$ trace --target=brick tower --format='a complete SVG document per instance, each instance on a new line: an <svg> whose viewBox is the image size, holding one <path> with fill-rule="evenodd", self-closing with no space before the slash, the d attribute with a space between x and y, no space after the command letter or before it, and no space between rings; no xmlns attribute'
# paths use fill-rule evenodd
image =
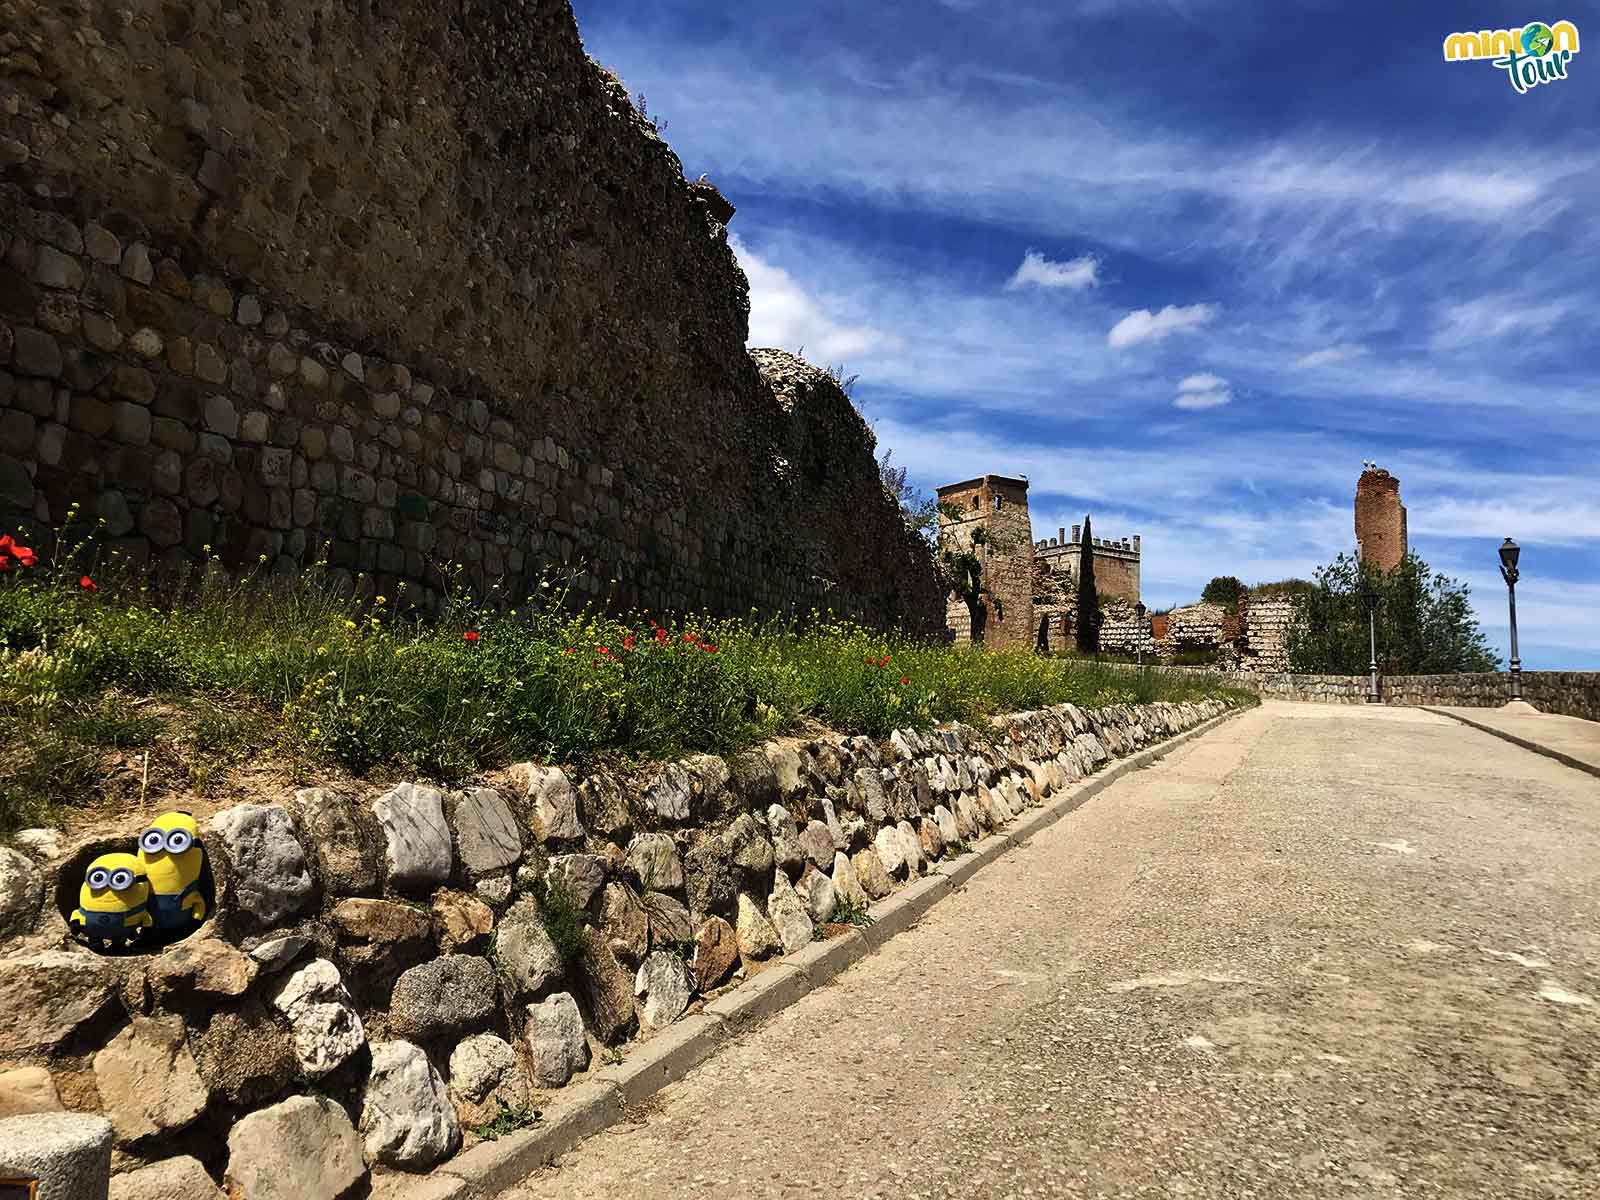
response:
<svg viewBox="0 0 1600 1200"><path fill-rule="evenodd" d="M1384 571L1392 570L1404 557L1407 551L1406 510L1400 501L1398 480L1387 471L1368 463L1357 484L1354 503L1355 530L1360 558Z"/></svg>
<svg viewBox="0 0 1600 1200"><path fill-rule="evenodd" d="M991 595L985 602L984 644L996 647L1033 646L1035 639L1033 597L1034 546L1027 497L1028 481L992 475L939 487L941 545L951 548L972 546L971 531L983 527L989 540L978 552ZM953 595L948 598L947 622L958 643L971 642L971 619L965 602Z"/></svg>

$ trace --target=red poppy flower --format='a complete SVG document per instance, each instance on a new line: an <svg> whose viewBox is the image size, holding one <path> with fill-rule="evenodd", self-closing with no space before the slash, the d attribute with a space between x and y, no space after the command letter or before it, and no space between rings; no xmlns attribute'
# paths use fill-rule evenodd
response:
<svg viewBox="0 0 1600 1200"><path fill-rule="evenodd" d="M878 661L877 665L881 668L886 668L891 660L887 654Z"/></svg>
<svg viewBox="0 0 1600 1200"><path fill-rule="evenodd" d="M562 652L566 655L571 655L575 653L575 648L571 647L568 647Z"/></svg>
<svg viewBox="0 0 1600 1200"><path fill-rule="evenodd" d="M686 632L683 636L683 641L686 643L693 644L697 641L695 635L691 632Z"/></svg>
<svg viewBox="0 0 1600 1200"><path fill-rule="evenodd" d="M12 552L20 566L31 568L36 565L37 559L36 553L30 548L19 544L14 546Z"/></svg>
<svg viewBox="0 0 1600 1200"><path fill-rule="evenodd" d="M91 593L97 590L97 586L90 576L83 575L78 582L78 586L83 590Z"/></svg>
<svg viewBox="0 0 1600 1200"><path fill-rule="evenodd" d="M480 638L480 633L475 630L469 630L464 632L463 637L466 642L477 642Z"/></svg>
<svg viewBox="0 0 1600 1200"><path fill-rule="evenodd" d="M608 647L604 645L600 645L596 647L598 654L605 655L609 655L610 651Z"/></svg>
<svg viewBox="0 0 1600 1200"><path fill-rule="evenodd" d="M701 643L699 648L708 653L717 653L718 647L714 645Z"/></svg>
<svg viewBox="0 0 1600 1200"><path fill-rule="evenodd" d="M626 651L631 651L635 648L636 642L634 636L630 634L623 639L623 649Z"/></svg>
<svg viewBox="0 0 1600 1200"><path fill-rule="evenodd" d="M9 572L12 568L12 560L6 555L0 552L0 573Z"/></svg>
<svg viewBox="0 0 1600 1200"><path fill-rule="evenodd" d="M15 544L14 539L9 535L0 535L0 554L10 554Z"/></svg>
<svg viewBox="0 0 1600 1200"><path fill-rule="evenodd" d="M669 639L666 629L656 628L655 638L658 643L666 643Z"/></svg>
<svg viewBox="0 0 1600 1200"><path fill-rule="evenodd" d="M903 676L899 682L903 685L909 684L909 677Z"/></svg>

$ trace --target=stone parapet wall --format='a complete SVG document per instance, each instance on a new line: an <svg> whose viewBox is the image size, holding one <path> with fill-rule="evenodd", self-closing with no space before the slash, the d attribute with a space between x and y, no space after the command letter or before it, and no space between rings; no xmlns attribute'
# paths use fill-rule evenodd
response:
<svg viewBox="0 0 1600 1200"><path fill-rule="evenodd" d="M201 823L216 885L216 910L196 934L169 947L104 957L69 941L64 920L88 860L132 842L150 814L135 814L91 836L33 829L0 851L0 1116L65 1108L104 1112L115 1128L119 1197L170 1196L172 1178L186 1179L184 1195L211 1197L221 1180L235 1198L343 1194L377 1169L426 1170L474 1141L474 1127L542 1104L552 1091L583 1079L710 997L809 945L822 932L1106 764L1220 715L1227 705L1213 701L1082 710L1069 705L996 719L988 726L896 731L886 743L835 735L773 742L726 759L704 754L634 772L570 777L559 768L527 763L455 793L407 783L370 797L309 788L277 802L235 805Z"/></svg>
<svg viewBox="0 0 1600 1200"><path fill-rule="evenodd" d="M619 82L585 58L568 1L329 4L292 0L247 17L214 0L179 5L133 0L114 14L70 0L0 0L0 529L22 524L39 545L76 503L114 550L182 566L213 552L227 565L290 571L327 550L330 568L392 595L399 579L427 598L454 562L476 583L521 591L550 569L575 570L577 598L659 610L832 609L872 623L936 632L943 621L931 556L880 484L871 433L832 380L784 355L747 355L748 288L720 225Z"/></svg>
<svg viewBox="0 0 1600 1200"><path fill-rule="evenodd" d="M1509 701L1511 688L1509 672L1413 676L1380 676L1380 693L1384 703L1408 706L1497 707ZM1368 675L1263 674L1252 671L1213 672L1203 668L1164 666L1150 669L1214 676L1228 685L1252 691L1264 698L1323 703L1365 703L1370 684ZM1526 671L1522 674L1523 698L1544 712L1600 721L1600 672L1574 672Z"/></svg>

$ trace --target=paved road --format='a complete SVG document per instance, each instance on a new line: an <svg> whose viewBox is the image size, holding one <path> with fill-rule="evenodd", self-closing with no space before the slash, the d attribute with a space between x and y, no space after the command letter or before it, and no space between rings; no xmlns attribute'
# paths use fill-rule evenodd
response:
<svg viewBox="0 0 1600 1200"><path fill-rule="evenodd" d="M1121 781L937 906L920 925L760 1029L748 1033L621 1126L586 1143L518 1189L515 1200L694 1196L981 1197L1600 1197L1600 781L1445 718L1410 710L1268 704Z"/></svg>

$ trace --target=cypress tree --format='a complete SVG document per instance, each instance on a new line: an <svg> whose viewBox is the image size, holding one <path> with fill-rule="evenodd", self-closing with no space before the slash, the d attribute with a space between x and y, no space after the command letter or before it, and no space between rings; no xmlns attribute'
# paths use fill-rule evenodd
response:
<svg viewBox="0 0 1600 1200"><path fill-rule="evenodd" d="M1076 639L1079 649L1086 653L1097 653L1099 646L1099 610L1093 563L1093 546L1090 518L1086 513L1082 531L1075 626Z"/></svg>

